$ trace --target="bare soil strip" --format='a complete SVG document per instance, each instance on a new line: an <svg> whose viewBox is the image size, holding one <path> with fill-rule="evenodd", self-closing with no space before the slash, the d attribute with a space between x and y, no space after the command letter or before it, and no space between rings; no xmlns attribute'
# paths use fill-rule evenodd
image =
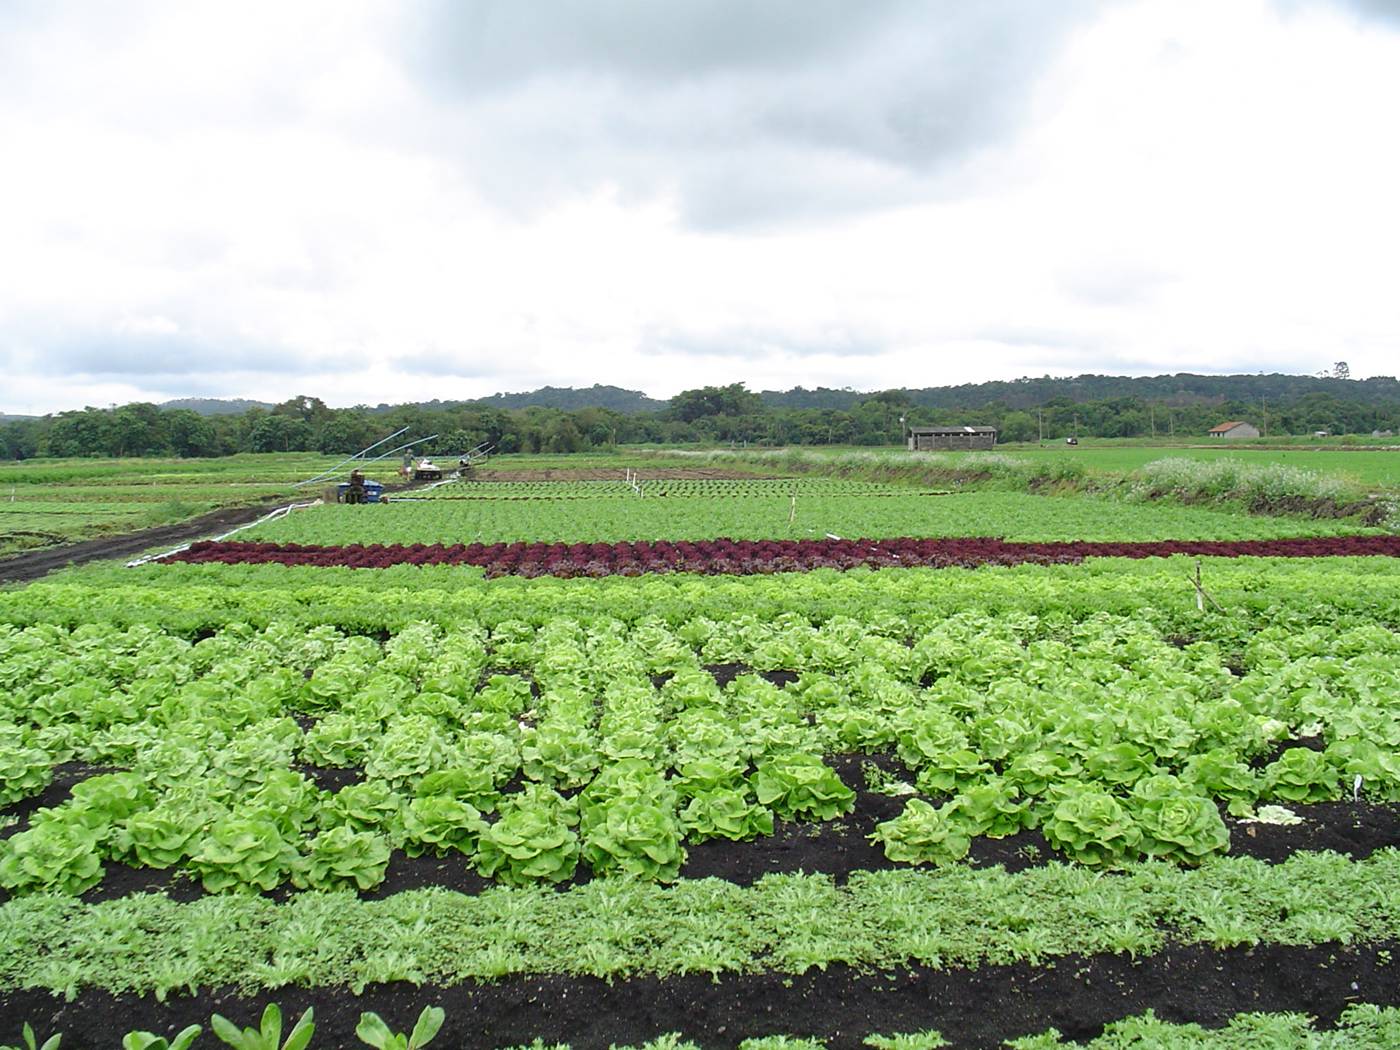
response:
<svg viewBox="0 0 1400 1050"><path fill-rule="evenodd" d="M42 1038L61 1030L65 1046L104 1046L134 1027L167 1035L190 1023L205 1026L214 1011L242 1026L255 1026L265 1001L277 1001L288 1018L315 1007L317 1050L359 1047L354 1028L362 1011L375 1010L397 1030L408 1030L424 1005L443 1006L447 1020L435 1043L450 1048L496 1048L530 1043L535 1038L583 1050L633 1044L676 1030L706 1048L735 1048L743 1038L779 1034L820 1037L834 1050L857 1050L866 1035L937 1029L959 1050L999 1047L1005 1039L1055 1028L1078 1041L1097 1036L1105 1024L1151 1009L1167 1020L1219 1026L1240 1012L1299 1011L1314 1015L1327 1027L1353 1002L1400 1006L1400 990L1390 960L1400 949L1400 941L1392 939L1361 945L1304 948L1274 945L1218 950L1200 946L1172 947L1148 957L1098 955L1061 957L1052 965L989 965L974 970L919 967L893 973L859 972L841 965L796 976L774 973L732 976L641 977L610 982L591 978L534 976L445 988L402 984L370 986L359 997L344 989L285 988L249 998L230 989L207 989L166 1000L86 990L71 1002L39 990L0 992L0 1038L12 1035L28 1019Z"/></svg>

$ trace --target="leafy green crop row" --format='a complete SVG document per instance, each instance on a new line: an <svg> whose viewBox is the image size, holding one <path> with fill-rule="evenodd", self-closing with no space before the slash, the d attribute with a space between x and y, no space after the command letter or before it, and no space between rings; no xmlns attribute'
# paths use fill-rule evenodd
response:
<svg viewBox="0 0 1400 1050"><path fill-rule="evenodd" d="M653 575L637 579L496 579L485 585L467 569L409 565L375 571L372 587L360 570L250 566L151 565L138 569L86 569L68 583L63 578L0 594L0 622L15 624L151 624L189 636L228 624L288 622L366 632L394 631L413 621L430 621L446 628L465 620L489 627L506 620L542 625L553 618L618 620L630 624L656 618L674 627L694 618L729 619L737 610L764 621L795 613L817 626L836 616L857 619L886 634L896 620L910 635L969 608L992 616L1024 613L1077 620L1098 612L1133 616L1163 632L1235 644L1263 627L1377 623L1400 629L1400 559L1204 559L1204 585L1224 612L1209 606L1199 611L1190 577L1196 563L1184 557L1164 560L1097 559L1075 566L1020 565L1012 568L816 571L781 576L707 577Z"/></svg>
<svg viewBox="0 0 1400 1050"><path fill-rule="evenodd" d="M1167 944L1249 945L1371 942L1391 937L1400 919L1400 853L1392 848L1358 863L1332 853L1302 853L1279 865L1225 856L1193 869L1147 861L1111 878L1079 866L1054 864L1013 874L993 869L895 870L855 874L841 887L824 875L771 875L746 888L715 879L683 880L669 887L632 879L598 879L560 893L540 888L498 888L474 897L437 889L407 891L373 902L345 893L300 894L280 903L260 896L210 896L186 903L144 894L92 905L63 896L34 895L0 904L0 988L48 988L71 996L84 988L155 994L223 985L253 992L291 985L352 988L397 981L448 985L527 972L602 976L775 971L795 974L836 963L876 969L918 964L946 967L1025 961L1038 965L1069 954L1153 953Z"/></svg>
<svg viewBox="0 0 1400 1050"><path fill-rule="evenodd" d="M677 479L648 477L639 474L634 482L622 480L561 482L557 481L464 481L414 493L412 498L438 500L475 499L498 500L562 500L613 497L633 500L651 498L726 498L831 496L910 496L911 488L864 481L814 477L786 479L768 478L738 479Z"/></svg>
<svg viewBox="0 0 1400 1050"><path fill-rule="evenodd" d="M675 879L688 842L768 834L774 818L830 820L849 809L854 795L820 759L832 753L896 753L918 798L876 832L892 860L941 863L960 859L972 837L1039 827L1063 854L1094 866L1146 855L1194 863L1230 844L1216 802L1243 816L1259 801L1302 803L1355 796L1400 800L1400 714L1388 699L1400 691L1400 635L1378 624L1261 627L1232 645L1172 639L1128 616L989 616L967 611L913 630L903 622L833 616L817 626L801 616L623 620L473 623L409 625L384 643L320 626L232 627L196 643L147 627L0 628L0 799L13 802L45 787L48 766L75 758L128 771L94 776L0 845L0 884L14 891L82 891L100 880L107 860L185 869L211 890L378 885L393 851L456 853L501 882L564 881L584 862L596 873ZM785 689L743 673L721 690L705 666L725 664L798 673ZM362 767L366 780L331 793L320 789L298 766Z"/></svg>

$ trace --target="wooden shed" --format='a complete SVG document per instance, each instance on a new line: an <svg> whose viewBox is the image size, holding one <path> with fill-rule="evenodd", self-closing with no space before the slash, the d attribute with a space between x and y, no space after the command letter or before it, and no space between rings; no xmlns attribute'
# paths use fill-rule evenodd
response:
<svg viewBox="0 0 1400 1050"><path fill-rule="evenodd" d="M908 440L908 450L915 451L952 450L958 451L991 449L995 446L997 429L989 426L944 426L940 427L911 427Z"/></svg>

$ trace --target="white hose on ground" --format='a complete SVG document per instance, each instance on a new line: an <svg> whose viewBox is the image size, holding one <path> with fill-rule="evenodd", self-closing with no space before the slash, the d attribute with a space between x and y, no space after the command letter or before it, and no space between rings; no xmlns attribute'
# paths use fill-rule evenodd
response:
<svg viewBox="0 0 1400 1050"><path fill-rule="evenodd" d="M319 500L291 504L276 509L266 515L216 536L206 538L211 542L220 542L244 530L249 529L290 513L294 510L307 508L323 502ZM161 560L189 549L195 543L202 540L194 540L158 554L147 555L126 563L125 567L130 568Z"/></svg>

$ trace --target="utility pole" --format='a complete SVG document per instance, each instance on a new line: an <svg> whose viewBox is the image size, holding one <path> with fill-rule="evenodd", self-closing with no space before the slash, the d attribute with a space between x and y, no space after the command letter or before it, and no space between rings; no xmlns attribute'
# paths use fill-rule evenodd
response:
<svg viewBox="0 0 1400 1050"><path fill-rule="evenodd" d="M1039 436L1039 442L1042 446L1044 442L1043 421L1043 410L1038 407L1037 412Z"/></svg>
<svg viewBox="0 0 1400 1050"><path fill-rule="evenodd" d="M1262 436L1267 439L1268 433L1267 399L1261 396L1262 416Z"/></svg>
<svg viewBox="0 0 1400 1050"><path fill-rule="evenodd" d="M1149 403L1150 422L1151 432L1151 437L1155 440L1156 435L1155 426L1155 404Z"/></svg>

